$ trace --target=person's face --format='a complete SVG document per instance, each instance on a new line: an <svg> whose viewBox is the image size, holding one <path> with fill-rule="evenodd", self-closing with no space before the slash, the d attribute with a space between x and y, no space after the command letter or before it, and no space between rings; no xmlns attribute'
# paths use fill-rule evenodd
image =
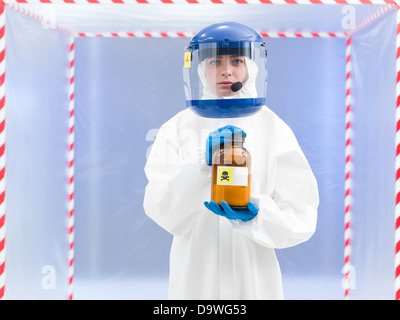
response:
<svg viewBox="0 0 400 320"><path fill-rule="evenodd" d="M227 55L222 55L206 59L206 65L205 70L206 78L210 87L217 95L222 96L231 96L235 94L231 89L232 84L239 81L244 82L247 77L247 68L245 60L245 57L241 56Z"/></svg>

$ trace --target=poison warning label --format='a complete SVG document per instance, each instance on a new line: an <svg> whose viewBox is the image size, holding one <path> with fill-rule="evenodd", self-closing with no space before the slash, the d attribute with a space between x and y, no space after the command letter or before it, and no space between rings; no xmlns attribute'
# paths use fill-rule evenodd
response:
<svg viewBox="0 0 400 320"><path fill-rule="evenodd" d="M243 167L223 166L219 166L218 168L217 175L218 173L217 181L217 185L221 185L242 186L248 186L248 167Z"/></svg>

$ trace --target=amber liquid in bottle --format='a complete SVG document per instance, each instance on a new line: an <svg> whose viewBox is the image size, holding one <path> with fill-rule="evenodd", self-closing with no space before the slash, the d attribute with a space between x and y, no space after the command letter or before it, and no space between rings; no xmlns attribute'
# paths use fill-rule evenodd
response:
<svg viewBox="0 0 400 320"><path fill-rule="evenodd" d="M234 209L242 209L247 208L247 204L250 200L251 165L251 156L247 149L243 148L244 136L240 135L234 135L232 142L225 144L221 144L219 149L216 150L213 155L212 174L212 184L211 199L221 205L221 201L225 201Z"/></svg>

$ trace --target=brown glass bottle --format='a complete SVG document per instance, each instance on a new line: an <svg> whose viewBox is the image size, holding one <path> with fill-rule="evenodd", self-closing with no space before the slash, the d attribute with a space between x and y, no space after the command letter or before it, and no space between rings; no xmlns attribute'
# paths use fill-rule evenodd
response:
<svg viewBox="0 0 400 320"><path fill-rule="evenodd" d="M216 150L213 155L212 166L212 184L211 199L221 205L221 201L225 201L234 209L246 208L248 201L250 201L251 164L251 156L248 150L243 147L245 136L241 134L233 134L231 143L222 143L219 149Z"/></svg>

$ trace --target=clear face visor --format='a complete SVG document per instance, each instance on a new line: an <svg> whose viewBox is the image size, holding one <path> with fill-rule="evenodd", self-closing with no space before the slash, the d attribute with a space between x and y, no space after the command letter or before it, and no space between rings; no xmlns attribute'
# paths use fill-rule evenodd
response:
<svg viewBox="0 0 400 320"><path fill-rule="evenodd" d="M208 43L204 44L199 44L194 48L188 47L185 53L184 68L184 81L186 98L188 106L198 114L201 107L204 113L207 108L213 113L224 106L225 116L230 106L241 106L233 116L243 116L243 112L251 112L255 106L265 105L266 84L267 82L266 59L266 52L264 43Z"/></svg>

